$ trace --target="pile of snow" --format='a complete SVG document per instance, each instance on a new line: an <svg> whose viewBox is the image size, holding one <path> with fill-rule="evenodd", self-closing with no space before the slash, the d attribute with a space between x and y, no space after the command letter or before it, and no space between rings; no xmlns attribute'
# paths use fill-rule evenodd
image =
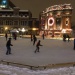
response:
<svg viewBox="0 0 75 75"><path fill-rule="evenodd" d="M75 75L75 67L67 67L54 69L50 69L40 70L31 70L26 68L22 68L13 66L0 64L0 75Z"/></svg>

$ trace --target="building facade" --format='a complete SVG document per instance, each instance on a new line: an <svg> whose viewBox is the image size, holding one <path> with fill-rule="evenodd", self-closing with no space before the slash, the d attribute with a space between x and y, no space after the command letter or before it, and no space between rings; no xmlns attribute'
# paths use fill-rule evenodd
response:
<svg viewBox="0 0 75 75"><path fill-rule="evenodd" d="M47 35L54 36L52 37L56 36L60 36L65 33L67 34L71 34L70 33L72 29L71 28L71 23L72 13L72 9L73 9L71 5L72 4L62 4L60 5L56 5L46 8L46 10L40 13L40 30L41 32L46 34Z"/></svg>
<svg viewBox="0 0 75 75"><path fill-rule="evenodd" d="M32 14L30 10L22 10L18 7L17 7L11 2L9 1L11 0L1 0L0 3L0 33L3 33L7 31L8 32L9 32L14 29L20 30L25 29L25 30L28 34L32 34L30 33L35 29L36 32L38 30L37 23L39 20L36 18L32 18Z"/></svg>

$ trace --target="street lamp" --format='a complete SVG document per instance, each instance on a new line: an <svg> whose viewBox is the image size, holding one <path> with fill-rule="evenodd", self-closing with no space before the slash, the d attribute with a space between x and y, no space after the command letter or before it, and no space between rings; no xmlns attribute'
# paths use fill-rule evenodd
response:
<svg viewBox="0 0 75 75"><path fill-rule="evenodd" d="M7 28L9 27L5 27L5 30L9 29Z"/></svg>
<svg viewBox="0 0 75 75"><path fill-rule="evenodd" d="M8 28L9 27L5 27L5 32L7 32Z"/></svg>
<svg viewBox="0 0 75 75"><path fill-rule="evenodd" d="M33 34L36 34L36 30L38 30L38 28L32 28L33 32Z"/></svg>
<svg viewBox="0 0 75 75"><path fill-rule="evenodd" d="M25 31L26 31L25 28L22 28L22 34L23 32L22 37Z"/></svg>

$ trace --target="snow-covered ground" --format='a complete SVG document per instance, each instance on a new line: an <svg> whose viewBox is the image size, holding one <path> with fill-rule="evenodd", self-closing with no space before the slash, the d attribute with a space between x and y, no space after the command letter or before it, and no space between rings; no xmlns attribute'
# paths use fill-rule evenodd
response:
<svg viewBox="0 0 75 75"><path fill-rule="evenodd" d="M0 75L75 75L75 67L66 67L60 68L52 69L38 70L29 70L31 69L17 67L11 66L0 64Z"/></svg>

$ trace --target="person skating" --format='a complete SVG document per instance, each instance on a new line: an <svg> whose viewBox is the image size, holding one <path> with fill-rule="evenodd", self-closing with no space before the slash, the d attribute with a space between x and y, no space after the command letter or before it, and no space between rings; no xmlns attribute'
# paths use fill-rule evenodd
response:
<svg viewBox="0 0 75 75"><path fill-rule="evenodd" d="M74 39L74 51L75 49L75 37Z"/></svg>
<svg viewBox="0 0 75 75"><path fill-rule="evenodd" d="M39 43L42 41L39 40L36 45L36 50L33 52L36 52L34 53L39 52L39 46L44 46Z"/></svg>
<svg viewBox="0 0 75 75"><path fill-rule="evenodd" d="M33 37L33 45L35 45L35 43L37 40L36 36L34 34Z"/></svg>
<svg viewBox="0 0 75 75"><path fill-rule="evenodd" d="M6 41L8 37L8 34L6 32L5 35Z"/></svg>
<svg viewBox="0 0 75 75"><path fill-rule="evenodd" d="M67 34L68 42L70 41L70 36L68 35Z"/></svg>
<svg viewBox="0 0 75 75"><path fill-rule="evenodd" d="M44 32L42 35L44 41Z"/></svg>
<svg viewBox="0 0 75 75"><path fill-rule="evenodd" d="M11 39L10 37L6 44L7 49L6 54L6 55L11 54L11 46L13 46L11 43Z"/></svg>
<svg viewBox="0 0 75 75"><path fill-rule="evenodd" d="M66 42L66 34L63 34L63 41Z"/></svg>

